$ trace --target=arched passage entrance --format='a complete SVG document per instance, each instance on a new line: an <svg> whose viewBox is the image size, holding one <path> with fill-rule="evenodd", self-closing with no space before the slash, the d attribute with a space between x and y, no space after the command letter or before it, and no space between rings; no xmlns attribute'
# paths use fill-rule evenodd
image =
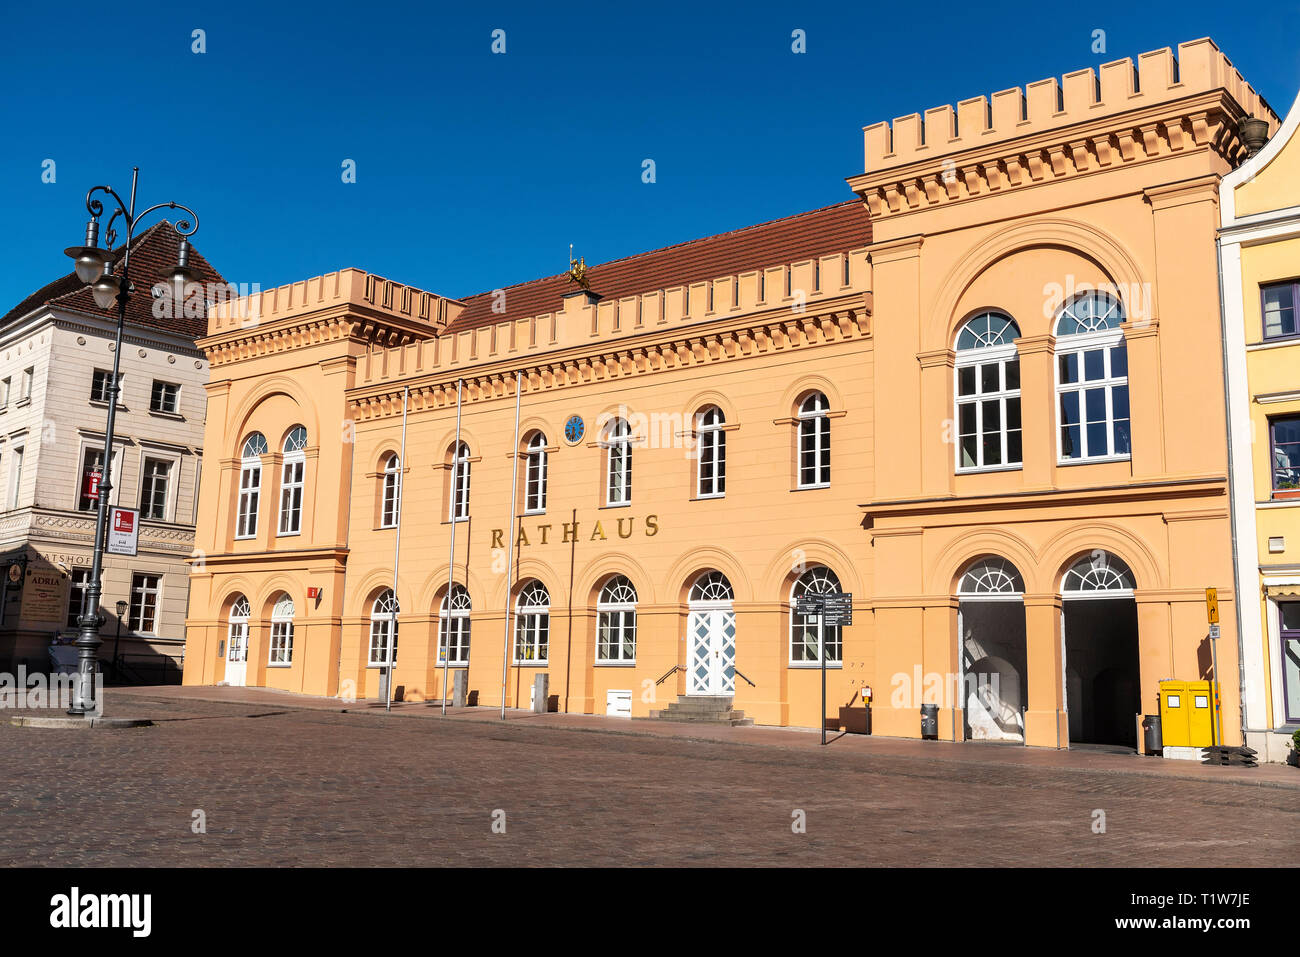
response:
<svg viewBox="0 0 1300 957"><path fill-rule="evenodd" d="M1139 674L1137 610L1134 594L1135 581L1128 565L1114 554L1098 550L1077 559L1065 573L1062 583L1066 692L1070 744L1110 745L1137 748L1136 718L1141 708Z"/></svg>
<svg viewBox="0 0 1300 957"><path fill-rule="evenodd" d="M1024 580L1014 565L1002 558L991 556L977 560L963 574L958 584L961 675L959 685L964 713L964 738L972 740L1024 743L1024 707L1028 700L1026 654L1026 625L1023 600Z"/></svg>

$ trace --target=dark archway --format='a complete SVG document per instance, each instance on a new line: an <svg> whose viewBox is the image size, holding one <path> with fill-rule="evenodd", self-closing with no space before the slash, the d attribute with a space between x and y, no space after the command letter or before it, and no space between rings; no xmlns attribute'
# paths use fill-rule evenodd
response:
<svg viewBox="0 0 1300 957"><path fill-rule="evenodd" d="M1136 716L1141 710L1138 644L1137 606L1133 596L1134 580L1130 569L1120 558L1100 550L1078 559L1067 572L1062 585L1069 736L1070 744L1137 747Z"/></svg>

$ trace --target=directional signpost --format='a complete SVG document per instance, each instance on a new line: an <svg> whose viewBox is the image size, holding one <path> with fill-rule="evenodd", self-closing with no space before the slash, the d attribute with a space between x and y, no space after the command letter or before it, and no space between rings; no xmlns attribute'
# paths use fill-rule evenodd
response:
<svg viewBox="0 0 1300 957"><path fill-rule="evenodd" d="M796 599L796 614L806 617L817 617L819 624L819 652L821 673L822 713L821 744L826 745L826 681L827 659L825 651L825 628L852 626L852 593L819 593L817 594L806 594Z"/></svg>
<svg viewBox="0 0 1300 957"><path fill-rule="evenodd" d="M1212 655L1214 713L1213 711L1214 727L1214 744L1222 744L1222 732L1219 708L1219 675L1217 661L1217 641L1220 633L1218 601L1216 588L1210 587L1205 590L1205 596L1209 629L1209 639Z"/></svg>

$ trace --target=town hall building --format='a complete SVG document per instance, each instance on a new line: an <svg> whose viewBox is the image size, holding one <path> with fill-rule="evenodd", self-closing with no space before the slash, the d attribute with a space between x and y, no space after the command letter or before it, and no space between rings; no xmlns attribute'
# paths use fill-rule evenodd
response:
<svg viewBox="0 0 1300 957"><path fill-rule="evenodd" d="M920 736L922 704L936 705L937 736L1058 747L1089 743L1137 746L1137 717L1155 710L1158 680L1221 678L1224 738L1239 744L1241 725L1215 242L1219 183L1245 158L1241 120L1279 120L1210 40L1200 40L866 127L863 164L844 203L459 300L348 268L212 307L208 324L207 453L188 621L185 683L255 685L311 694L441 701L458 683L479 706L528 707L540 673L552 710L647 717L709 699L723 720ZM1219 587L1225 609L1215 668L1203 606L1206 587ZM851 594L851 625L808 614L810 597ZM821 708L821 664L828 669L827 710Z"/></svg>

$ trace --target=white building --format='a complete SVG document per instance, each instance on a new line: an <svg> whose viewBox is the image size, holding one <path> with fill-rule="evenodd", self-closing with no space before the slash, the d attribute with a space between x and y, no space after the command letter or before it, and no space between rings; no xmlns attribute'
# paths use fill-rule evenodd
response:
<svg viewBox="0 0 1300 957"><path fill-rule="evenodd" d="M0 667L45 669L52 639L73 639L92 560L97 498L93 476L102 465L117 311L98 309L88 288L71 273L39 289L0 319L0 537ZM141 509L138 556L105 556L101 659L111 660L119 629L117 607L124 601L119 643L128 679L158 681L175 676L182 659L198 486L201 474L207 362L193 340L207 331L203 308L193 317L153 293L176 262L179 238L170 224L163 221L134 239L130 275L135 290L129 303L120 368L121 383L113 454L111 504ZM192 250L191 264L207 282L223 282L202 256Z"/></svg>

